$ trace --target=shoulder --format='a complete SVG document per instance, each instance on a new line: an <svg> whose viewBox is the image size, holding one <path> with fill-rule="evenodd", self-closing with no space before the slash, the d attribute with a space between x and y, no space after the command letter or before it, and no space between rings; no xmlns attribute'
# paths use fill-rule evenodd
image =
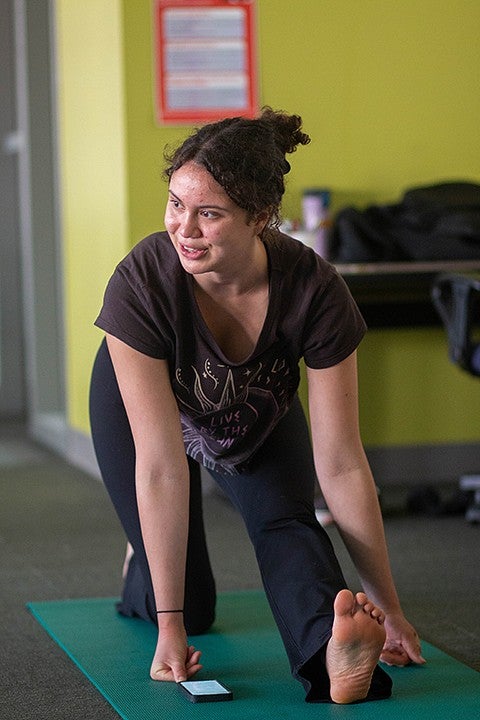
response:
<svg viewBox="0 0 480 720"><path fill-rule="evenodd" d="M296 239L277 231L271 231L265 240L266 246L272 269L279 271L290 286L300 284L304 291L311 283L316 292L323 290L338 276L336 268L316 253L313 249Z"/></svg>
<svg viewBox="0 0 480 720"><path fill-rule="evenodd" d="M100 314L94 324L140 352L153 357L162 358L166 357L172 346L172 321L180 304L182 295L182 276L178 268L175 271L175 259L177 258L177 267L181 266L167 234L161 232L150 235L138 243L117 266L107 285Z"/></svg>
<svg viewBox="0 0 480 720"><path fill-rule="evenodd" d="M171 277L173 270L179 265L178 259L167 232L163 231L154 233L146 237L136 244L117 266L117 272L128 275L138 283L148 285L153 281L163 276Z"/></svg>
<svg viewBox="0 0 480 720"><path fill-rule="evenodd" d="M185 275L169 237L166 232L158 232L150 235L139 241L117 265L107 285L104 297L104 307L116 308L117 313L119 307L135 307L151 315L156 314L174 306L178 301L178 296L184 295Z"/></svg>

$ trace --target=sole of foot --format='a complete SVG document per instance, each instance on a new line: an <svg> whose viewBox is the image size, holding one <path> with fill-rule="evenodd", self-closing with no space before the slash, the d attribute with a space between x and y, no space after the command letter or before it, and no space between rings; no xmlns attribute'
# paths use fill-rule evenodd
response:
<svg viewBox="0 0 480 720"><path fill-rule="evenodd" d="M336 597L334 605L334 621L332 629L332 636L327 646L326 665L330 680L330 693L332 701L339 704L347 704L366 699L370 686L373 672L376 666L385 641L384 613L371 602L364 593L358 593L354 596L350 590L341 590Z"/></svg>

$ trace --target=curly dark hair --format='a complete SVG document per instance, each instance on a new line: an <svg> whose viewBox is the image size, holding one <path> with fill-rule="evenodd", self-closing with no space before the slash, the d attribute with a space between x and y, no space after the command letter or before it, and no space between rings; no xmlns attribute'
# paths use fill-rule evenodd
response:
<svg viewBox="0 0 480 720"><path fill-rule="evenodd" d="M269 226L277 226L280 221L280 204L285 191L284 176L291 168L284 155L294 152L299 144L307 145L311 138L301 130L302 120L298 115L291 115L264 107L260 116L253 119L235 117L208 124L196 130L173 152L165 152L166 167L163 174L168 181L172 174L186 163L192 161L205 167L233 201L253 218L268 209L270 218Z"/></svg>

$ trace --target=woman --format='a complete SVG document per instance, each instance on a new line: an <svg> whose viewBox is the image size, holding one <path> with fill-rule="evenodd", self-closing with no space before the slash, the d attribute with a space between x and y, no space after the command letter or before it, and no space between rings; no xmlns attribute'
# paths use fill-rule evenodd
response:
<svg viewBox="0 0 480 720"><path fill-rule="evenodd" d="M206 632L214 620L215 587L206 547L201 508L200 465L204 465L241 512L256 552L264 586L295 676L305 687L307 701L344 703L390 696L391 680L376 664L379 659L391 664L422 663L418 636L402 614L390 571L376 491L359 436L357 409L356 350L366 327L344 283L333 268L302 244L278 232L279 210L289 165L284 156L310 140L301 130L301 118L265 109L258 119L233 118L207 125L195 132L168 158L169 197L165 217L166 232L155 233L139 243L118 266L109 283L97 325L107 333L94 365L91 389L92 431L101 472L130 544L120 612L158 623L158 641L150 672L153 679L179 681L190 677L200 669L200 651L187 644L187 634ZM354 596L348 589L326 533L315 520L314 492L316 477L366 590ZM306 362L312 442L298 397L299 361L303 356Z"/></svg>

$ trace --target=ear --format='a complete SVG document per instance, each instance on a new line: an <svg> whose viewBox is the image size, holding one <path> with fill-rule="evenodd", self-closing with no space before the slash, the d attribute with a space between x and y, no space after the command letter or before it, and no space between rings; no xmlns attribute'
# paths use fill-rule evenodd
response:
<svg viewBox="0 0 480 720"><path fill-rule="evenodd" d="M259 236L261 236L271 218L272 214L271 208L266 208L260 212L253 218L253 222L255 226L256 231Z"/></svg>

